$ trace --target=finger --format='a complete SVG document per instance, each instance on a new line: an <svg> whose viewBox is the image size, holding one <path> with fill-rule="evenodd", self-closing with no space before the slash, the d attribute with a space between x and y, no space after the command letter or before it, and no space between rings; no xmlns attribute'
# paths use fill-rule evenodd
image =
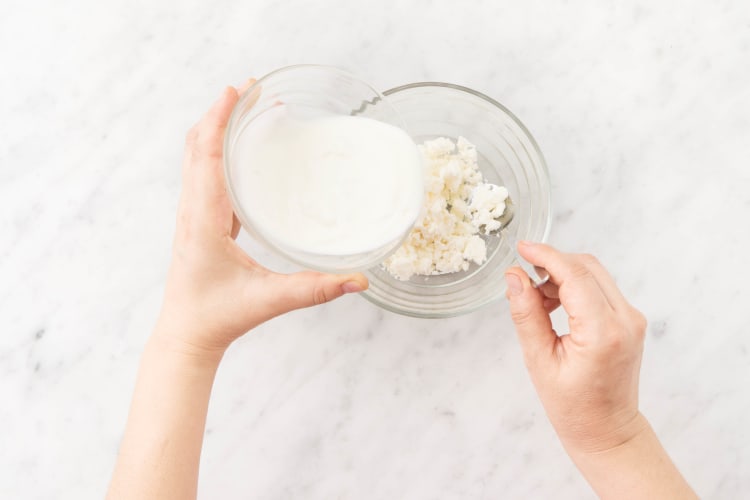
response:
<svg viewBox="0 0 750 500"><path fill-rule="evenodd" d="M531 369L541 363L547 363L553 352L556 339L549 316L543 305L543 294L532 286L528 276L522 269L515 267L508 270L505 275L508 288L507 297L510 303L510 311L527 364Z"/></svg>
<svg viewBox="0 0 750 500"><path fill-rule="evenodd" d="M236 240L237 237L241 228L241 224L239 220L236 215L237 214L233 214L233 220L231 232L231 237Z"/></svg>
<svg viewBox="0 0 750 500"><path fill-rule="evenodd" d="M239 93L247 91L256 81L251 78L238 90L232 87L227 87L219 98L199 122L191 130L188 135L185 159L185 168L186 182L195 193L202 193L208 196L207 201L224 198L226 190L223 167L223 158L224 136L232 112L239 99ZM252 107L260 95L259 91L253 93L243 106L247 108Z"/></svg>
<svg viewBox="0 0 750 500"><path fill-rule="evenodd" d="M223 155L223 138L226 127L233 108L239 98L237 90L232 87L226 87L219 98L204 116L196 127L196 132L192 152L194 160L221 160Z"/></svg>
<svg viewBox="0 0 750 500"><path fill-rule="evenodd" d="M191 130L187 138L183 172L183 191L181 199L185 201L187 211L193 213L192 218L198 225L216 230L218 234L229 235L232 229L231 205L226 192L223 167L223 136L229 117L238 97L235 88L227 87L205 115Z"/></svg>
<svg viewBox="0 0 750 500"><path fill-rule="evenodd" d="M575 255L563 253L548 245L538 243L520 242L518 246L518 250L524 258L533 264L544 268L549 272L551 281L559 286L559 296L563 306L571 317L598 317L613 310L591 270Z"/></svg>
<svg viewBox="0 0 750 500"><path fill-rule="evenodd" d="M367 278L360 273L342 275L330 274L307 271L288 275L278 274L269 275L266 295L275 299L269 304L270 311L273 316L279 315L292 310L314 306L329 302L347 293L356 293L365 290L369 285Z"/></svg>
<svg viewBox="0 0 750 500"><path fill-rule="evenodd" d="M594 276L607 299L614 309L619 310L624 310L630 307L628 303L612 277L605 267L601 264L597 258L591 255L579 255L579 257Z"/></svg>
<svg viewBox="0 0 750 500"><path fill-rule="evenodd" d="M241 107L241 111L245 113L253 107L261 96L262 92L262 88L260 85L256 85L257 81L253 78L250 78L245 84L238 88L238 92L241 97L241 99L238 105Z"/></svg>
<svg viewBox="0 0 750 500"><path fill-rule="evenodd" d="M254 78L249 78L249 79L244 82L244 83L237 87L237 91L240 96L246 92L252 85L256 83L256 79Z"/></svg>
<svg viewBox="0 0 750 500"><path fill-rule="evenodd" d="M623 309L630 306L617 286L614 280L597 258L592 255L586 254L562 254L567 258L569 262L584 266L593 276L597 284L610 305L614 309ZM554 297L551 293L549 297ZM519 252L521 247L519 244ZM551 286L555 286L554 282ZM549 283L543 286L550 285ZM549 291L553 293L551 289Z"/></svg>
<svg viewBox="0 0 750 500"><path fill-rule="evenodd" d="M543 304L544 308L547 313L550 314L558 308L561 304L559 300L557 299L544 299Z"/></svg>
<svg viewBox="0 0 750 500"><path fill-rule="evenodd" d="M559 289L558 285L549 281L538 287L539 290L541 290L545 297L552 299L559 299Z"/></svg>

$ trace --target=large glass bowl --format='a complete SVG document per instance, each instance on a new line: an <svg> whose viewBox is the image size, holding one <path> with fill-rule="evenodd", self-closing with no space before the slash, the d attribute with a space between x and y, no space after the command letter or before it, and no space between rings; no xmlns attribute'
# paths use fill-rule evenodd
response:
<svg viewBox="0 0 750 500"><path fill-rule="evenodd" d="M277 240L253 218L258 215L246 209L237 193L236 181L242 174L243 165L240 147L242 135L255 119L278 106L287 106L309 117L320 115L355 115L375 119L404 129L404 123L397 112L382 95L368 84L347 72L334 67L318 65L298 65L278 69L261 78L241 96L232 113L225 133L224 152L224 167L227 189L235 212L243 227L249 234L276 253L306 268L332 272L344 272L366 269L381 262L400 245L409 232L409 228L377 248L355 254L329 255L307 252Z"/></svg>
<svg viewBox="0 0 750 500"><path fill-rule="evenodd" d="M546 241L550 226L550 185L548 171L540 149L525 126L506 108L496 101L480 93L464 87L443 83L425 82L406 85L383 92L386 98L396 109L406 123L406 128L417 144L435 137L448 137L454 139L463 136L477 147L479 167L486 181L507 187L515 208L515 217L507 229L520 240ZM398 281L380 266L375 266L366 272L371 285L364 295L370 301L390 311L411 316L430 318L448 317L467 313L504 296L506 289L504 274L507 268L514 265L514 255L501 236L486 236L488 259L481 265L474 264L465 272L433 276L413 276L409 281Z"/></svg>

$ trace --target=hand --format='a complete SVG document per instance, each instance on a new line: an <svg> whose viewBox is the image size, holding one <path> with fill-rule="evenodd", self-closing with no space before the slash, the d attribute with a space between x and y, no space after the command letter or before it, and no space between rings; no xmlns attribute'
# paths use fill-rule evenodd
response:
<svg viewBox="0 0 750 500"><path fill-rule="evenodd" d="M519 268L512 268L506 275L511 312L530 375L549 418L561 440L569 452L598 452L610 449L630 440L648 425L638 409L638 384L646 321L643 315L627 302L604 267L593 256L562 253L547 245L522 243L518 247L520 254L533 264L548 269L551 281L538 289L531 287L528 276ZM569 334L558 337L551 324L549 313L561 304L568 314Z"/></svg>
<svg viewBox="0 0 750 500"><path fill-rule="evenodd" d="M157 332L191 349L221 353L237 338L260 323L291 310L325 303L349 292L358 292L367 288L368 282L362 274L334 275L315 272L302 272L289 275L274 273L263 267L242 251L235 241L240 227L227 194L223 170L223 136L230 114L241 93L252 84L252 79L240 90L228 87L199 123L194 126L187 136L183 169L183 189L180 197L171 263Z"/></svg>

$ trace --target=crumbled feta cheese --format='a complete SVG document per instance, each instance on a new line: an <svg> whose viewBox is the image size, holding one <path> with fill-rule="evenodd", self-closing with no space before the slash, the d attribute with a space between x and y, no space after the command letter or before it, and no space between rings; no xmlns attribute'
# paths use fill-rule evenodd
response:
<svg viewBox="0 0 750 500"><path fill-rule="evenodd" d="M504 213L508 192L506 188L484 182L477 163L477 154L475 146L462 137L455 142L448 138L439 138L425 142L419 148L423 156L426 170L426 193L423 216L416 224L403 245L384 262L385 269L398 280L407 280L413 275L435 275L468 270L471 261L479 265L486 260L486 243L478 234L483 227L485 234L499 228L500 224L496 219Z"/></svg>
<svg viewBox="0 0 750 500"><path fill-rule="evenodd" d="M501 224L497 219L504 214L506 204L505 202L508 197L508 190L504 187L486 183L481 183L474 188L469 206L471 212L472 220L478 228L484 227L484 233L487 234L499 228Z"/></svg>

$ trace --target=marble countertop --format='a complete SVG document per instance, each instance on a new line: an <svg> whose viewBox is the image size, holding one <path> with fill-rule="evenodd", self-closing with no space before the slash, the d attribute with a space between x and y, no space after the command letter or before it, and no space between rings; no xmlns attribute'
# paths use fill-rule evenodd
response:
<svg viewBox="0 0 750 500"><path fill-rule="evenodd" d="M348 67L383 90L408 82L435 80L467 85L498 99L522 119L541 145L553 178L554 218L550 241L565 250L593 252L609 267L624 292L650 319L642 372L641 406L686 477L704 498L750 498L750 342L748 334L750 219L750 4L742 1L567 2L383 2L371 4L341 0L294 2L74 0L9 1L0 6L0 420L0 498L102 498L125 422L139 354L156 317L169 256L184 134L225 86L291 63L314 62ZM555 438L525 372L505 302L494 304L470 315L443 321L417 320L384 312L359 297L346 297L332 304L278 318L247 335L229 351L218 376L209 415L199 488L202 498L409 499L537 498L576 499L593 497ZM242 243L261 261L278 268L279 263L246 237Z"/></svg>

